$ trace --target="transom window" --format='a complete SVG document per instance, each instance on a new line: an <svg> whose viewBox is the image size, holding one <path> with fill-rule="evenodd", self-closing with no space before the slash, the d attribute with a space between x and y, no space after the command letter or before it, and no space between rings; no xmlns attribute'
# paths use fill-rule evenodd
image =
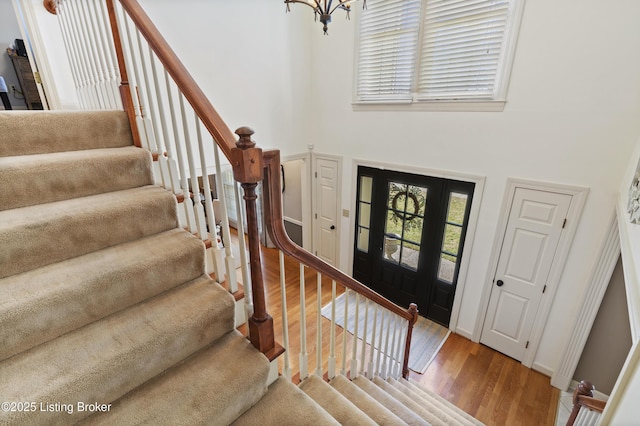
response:
<svg viewBox="0 0 640 426"><path fill-rule="evenodd" d="M357 65L356 102L386 102L471 101L499 101L505 99L508 78L523 0L368 0L367 9L363 11L360 20L359 48Z"/></svg>

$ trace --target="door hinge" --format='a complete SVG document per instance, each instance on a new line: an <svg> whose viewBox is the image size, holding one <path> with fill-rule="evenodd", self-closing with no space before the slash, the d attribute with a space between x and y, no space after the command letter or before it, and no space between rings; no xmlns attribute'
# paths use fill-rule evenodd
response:
<svg viewBox="0 0 640 426"><path fill-rule="evenodd" d="M527 349L529 345L529 341L527 341L525 347L525 349Z"/></svg>
<svg viewBox="0 0 640 426"><path fill-rule="evenodd" d="M40 73L36 71L36 72L33 73L35 81L38 84L42 84L42 79L41 81Z"/></svg>
<svg viewBox="0 0 640 426"><path fill-rule="evenodd" d="M542 293L544 294L546 290L547 286L548 285L544 285Z"/></svg>
<svg viewBox="0 0 640 426"><path fill-rule="evenodd" d="M318 177L317 170L314 174L315 178L317 178Z"/></svg>
<svg viewBox="0 0 640 426"><path fill-rule="evenodd" d="M567 221L567 219L565 218L562 225L562 229L564 229L566 225Z"/></svg>
<svg viewBox="0 0 640 426"><path fill-rule="evenodd" d="M315 215L315 219L319 218L318 217L317 212Z"/></svg>

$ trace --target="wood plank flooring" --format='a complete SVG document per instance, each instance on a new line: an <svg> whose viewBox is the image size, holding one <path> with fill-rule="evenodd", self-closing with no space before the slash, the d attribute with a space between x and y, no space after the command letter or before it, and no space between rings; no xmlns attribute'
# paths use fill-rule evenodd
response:
<svg viewBox="0 0 640 426"><path fill-rule="evenodd" d="M452 333L424 375L411 372L410 379L437 393L454 404L488 425L555 425L559 391L551 386L549 378L525 367L520 363L483 345L475 343L461 336ZM294 374L298 371L300 347L300 306L299 265L285 255L286 300L289 323L290 361ZM262 248L263 273L266 284L268 311L274 318L276 341L283 343L282 320L282 301L280 295L280 278L278 250ZM317 274L307 269L305 273L307 348L310 374L316 369L317 289ZM325 372L329 358L331 322L321 317L322 341L322 367ZM342 328L335 327L336 348L335 353L339 371L342 365ZM331 281L323 279L320 307L331 301ZM352 352L351 339L347 338L346 353L349 360ZM280 357L280 368L282 372L284 357ZM342 292L338 285L338 295Z"/></svg>

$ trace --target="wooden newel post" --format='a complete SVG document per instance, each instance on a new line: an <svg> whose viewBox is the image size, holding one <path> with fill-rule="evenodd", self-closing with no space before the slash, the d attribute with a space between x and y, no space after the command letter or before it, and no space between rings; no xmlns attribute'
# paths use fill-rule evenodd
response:
<svg viewBox="0 0 640 426"><path fill-rule="evenodd" d="M416 303L411 303L408 312L412 314L413 316L412 320L409 321L408 328L405 345L405 349L403 362L402 373L403 378L408 379L409 373L409 366L408 368L409 360L410 350L412 334L414 324L417 322L418 316L418 309Z"/></svg>
<svg viewBox="0 0 640 426"><path fill-rule="evenodd" d="M578 385L573 395L573 409L567 422L567 425L573 425L576 419L578 414L581 407L578 401L578 396L586 396L593 397L593 393L594 385L587 381L583 380Z"/></svg>
<svg viewBox="0 0 640 426"><path fill-rule="evenodd" d="M256 188L263 176L263 160L262 151L250 137L255 133L251 128L241 127L234 132L240 137L232 153L232 163L235 180L241 183L243 189L246 207L248 234L248 243L250 258L251 281L253 294L254 313L249 320L249 334L251 343L264 354L275 348L273 318L267 313L264 286L261 263L256 198Z"/></svg>

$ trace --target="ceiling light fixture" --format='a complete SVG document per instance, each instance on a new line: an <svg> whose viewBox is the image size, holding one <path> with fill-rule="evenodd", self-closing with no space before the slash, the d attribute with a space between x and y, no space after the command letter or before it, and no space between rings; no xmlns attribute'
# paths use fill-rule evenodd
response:
<svg viewBox="0 0 640 426"><path fill-rule="evenodd" d="M328 23L331 22L331 16L334 11L338 9L345 10L347 19L350 19L351 3L359 0L284 0L287 12L290 12L290 3L299 3L304 4L310 7L314 10L314 17L317 22L318 18L323 25L323 31L326 36L328 28ZM366 9L366 0L363 0L363 9Z"/></svg>

